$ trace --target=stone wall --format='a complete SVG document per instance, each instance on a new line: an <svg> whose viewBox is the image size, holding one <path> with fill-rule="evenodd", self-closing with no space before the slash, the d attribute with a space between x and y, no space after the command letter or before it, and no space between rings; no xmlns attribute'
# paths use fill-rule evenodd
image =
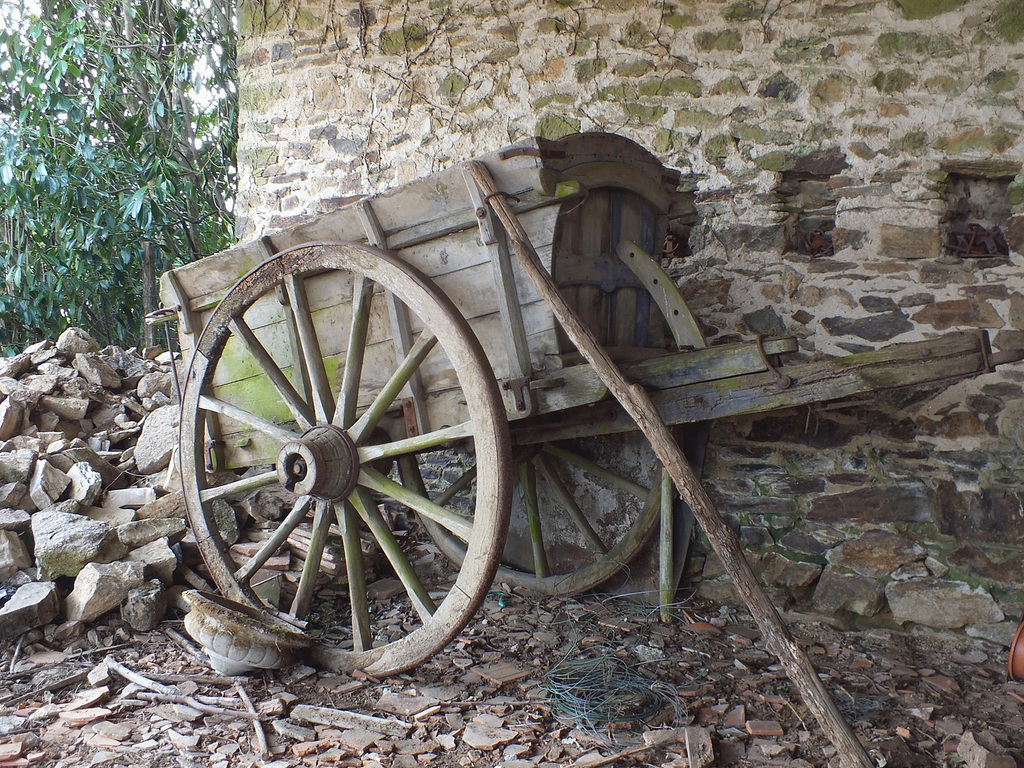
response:
<svg viewBox="0 0 1024 768"><path fill-rule="evenodd" d="M773 332L798 336L803 356L844 354L960 329L988 329L997 349L1024 345L1024 158L1021 74L1024 64L1024 5L1018 0L647 2L619 0L341 2L333 0L244 3L239 57L242 105L239 213L243 240L288 225L359 195L397 185L523 138L599 129L628 135L689 175L698 215L677 225L680 248L668 264L713 343ZM704 478L782 602L853 618L949 626L1004 639L1024 607L1023 369L1019 365L966 383L874 397L859 403L715 422ZM701 589L715 596L727 590L712 556Z"/></svg>

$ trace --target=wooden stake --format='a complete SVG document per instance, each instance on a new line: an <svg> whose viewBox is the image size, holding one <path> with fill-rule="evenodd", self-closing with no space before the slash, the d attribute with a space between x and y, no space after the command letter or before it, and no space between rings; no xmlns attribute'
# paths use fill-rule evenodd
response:
<svg viewBox="0 0 1024 768"><path fill-rule="evenodd" d="M667 426L662 422L656 408L645 390L627 380L605 351L562 298L551 276L543 267L527 235L485 166L476 160L467 164L471 174L508 233L515 255L569 338L592 366L604 383L646 436L659 459L670 475L683 500L690 506L738 591L764 634L769 648L779 659L807 705L836 749L843 768L874 768L874 763L824 687L808 657L797 644L774 606L758 582L734 534L725 523L694 473Z"/></svg>

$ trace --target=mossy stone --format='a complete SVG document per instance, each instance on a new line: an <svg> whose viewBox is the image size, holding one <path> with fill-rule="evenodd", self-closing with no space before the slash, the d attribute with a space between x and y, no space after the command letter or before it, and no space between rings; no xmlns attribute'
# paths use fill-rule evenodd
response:
<svg viewBox="0 0 1024 768"><path fill-rule="evenodd" d="M718 134L708 139L705 145L705 154L710 156L723 158L728 156L736 146L733 137L727 134Z"/></svg>
<svg viewBox="0 0 1024 768"><path fill-rule="evenodd" d="M960 8L967 0L895 0L896 4L900 9L904 18L913 20L922 19L928 19Z"/></svg>
<svg viewBox="0 0 1024 768"><path fill-rule="evenodd" d="M762 170L776 172L782 172L790 170L796 165L796 159L791 153L784 151L774 151L753 159L754 164Z"/></svg>
<svg viewBox="0 0 1024 768"><path fill-rule="evenodd" d="M582 83L593 80L608 67L607 61L603 59L598 58L596 59L589 59L577 62L575 66L575 78L577 82Z"/></svg>
<svg viewBox="0 0 1024 768"><path fill-rule="evenodd" d="M934 76L925 81L924 85L927 90L950 95L958 95L966 89L967 85L962 81L953 77L942 75Z"/></svg>
<svg viewBox="0 0 1024 768"><path fill-rule="evenodd" d="M669 28L677 31L695 24L697 20L694 16L687 14L672 13L663 17L662 21Z"/></svg>
<svg viewBox="0 0 1024 768"><path fill-rule="evenodd" d="M631 48L641 48L653 41L654 37L650 30L640 21L631 21L624 29L623 36L620 41L625 46Z"/></svg>
<svg viewBox="0 0 1024 768"><path fill-rule="evenodd" d="M995 93L1004 93L1014 91L1019 83L1020 77L1018 72L1014 70L995 70L986 75L983 81L988 88Z"/></svg>
<svg viewBox="0 0 1024 768"><path fill-rule="evenodd" d="M618 65L613 70L614 74L623 77L639 77L644 75L651 71L655 66L648 60L638 59L630 62Z"/></svg>
<svg viewBox="0 0 1024 768"><path fill-rule="evenodd" d="M578 119L552 113L547 113L538 120L535 127L535 134L539 137L549 139L557 139L580 131L581 124Z"/></svg>
<svg viewBox="0 0 1024 768"><path fill-rule="evenodd" d="M623 110L629 118L644 124L648 124L656 122L667 113L667 108L658 106L648 106L635 103L627 103L623 105Z"/></svg>
<svg viewBox="0 0 1024 768"><path fill-rule="evenodd" d="M467 86L467 81L461 75L453 73L445 78L442 82L441 87L441 91L444 96L451 101L457 100Z"/></svg>
<svg viewBox="0 0 1024 768"><path fill-rule="evenodd" d="M663 153L668 153L674 150L680 146L680 137L678 133L670 129L662 128L655 135L652 147L656 152Z"/></svg>
<svg viewBox="0 0 1024 768"><path fill-rule="evenodd" d="M759 125L749 123L739 122L732 125L731 132L735 138L761 145L788 145L794 143L795 138L792 134L782 131L777 131L766 129Z"/></svg>
<svg viewBox="0 0 1024 768"><path fill-rule="evenodd" d="M784 102L791 102L795 101L799 94L799 86L784 73L779 71L763 82L761 86L758 90L758 95L764 98L773 98L778 99Z"/></svg>
<svg viewBox="0 0 1024 768"><path fill-rule="evenodd" d="M788 63L806 62L820 60L822 56L822 47L826 42L825 38L818 36L808 36L810 37L792 38L785 40L775 52L775 57L779 62Z"/></svg>
<svg viewBox="0 0 1024 768"><path fill-rule="evenodd" d="M869 12L873 10L877 3L872 0L868 2L855 3L851 5L831 4L823 5L819 11L822 16L843 16Z"/></svg>
<svg viewBox="0 0 1024 768"><path fill-rule="evenodd" d="M564 32L566 28L565 22L561 19L550 17L546 17L538 22L536 26L538 33L543 34L558 34Z"/></svg>
<svg viewBox="0 0 1024 768"><path fill-rule="evenodd" d="M714 95L727 95L746 94L746 88L743 82L738 76L731 75L722 79L712 87L711 92Z"/></svg>
<svg viewBox="0 0 1024 768"><path fill-rule="evenodd" d="M734 51L738 52L743 50L741 35L735 30L727 30L722 32L703 32L698 34L695 38L695 43L699 49L706 52L715 51Z"/></svg>
<svg viewBox="0 0 1024 768"><path fill-rule="evenodd" d="M890 152L895 153L909 153L913 154L921 151L927 146L929 138L926 132L922 131L912 131L890 143L889 148Z"/></svg>
<svg viewBox="0 0 1024 768"><path fill-rule="evenodd" d="M518 46L513 45L495 49L482 58L482 62L489 64L496 64L506 62L512 59L518 55L520 51Z"/></svg>
<svg viewBox="0 0 1024 768"><path fill-rule="evenodd" d="M1005 152L1016 144L1020 137L1018 133L1012 132L1002 125L988 133L979 128L964 132L953 136L941 138L935 142L935 148L953 154L979 150L987 150L998 153Z"/></svg>
<svg viewBox="0 0 1024 768"><path fill-rule="evenodd" d="M727 20L737 22L747 21L761 18L761 14L765 7L763 3L750 0L745 0L741 2L728 6L721 15Z"/></svg>
<svg viewBox="0 0 1024 768"><path fill-rule="evenodd" d="M598 90L597 96L600 100L620 102L627 100L635 96L635 89L631 90L626 84L620 84Z"/></svg>
<svg viewBox="0 0 1024 768"><path fill-rule="evenodd" d="M885 72L877 72L871 80L871 85L882 94L898 93L906 90L916 82L915 76L905 70L897 68L893 70Z"/></svg>
<svg viewBox="0 0 1024 768"><path fill-rule="evenodd" d="M1009 43L1016 43L1024 39L1024 4L1019 0L1004 0L992 14L991 22L997 34Z"/></svg>
<svg viewBox="0 0 1024 768"><path fill-rule="evenodd" d="M723 118L706 110L676 109L674 113L674 125L678 127L689 127L704 130L717 127L723 122Z"/></svg>
<svg viewBox="0 0 1024 768"><path fill-rule="evenodd" d="M702 92L701 82L691 77L681 76L676 76L663 79L648 80L640 85L639 92L641 96L664 96L678 94L687 94L698 98Z"/></svg>
<svg viewBox="0 0 1024 768"><path fill-rule="evenodd" d="M843 101L854 84L853 79L846 74L833 74L824 78L816 84L811 93L812 103L825 104L835 104Z"/></svg>
<svg viewBox="0 0 1024 768"><path fill-rule="evenodd" d="M955 52L958 48L957 43L950 37L943 35L929 35L916 32L886 32L879 36L876 43L880 55L884 57L907 57L917 59L923 56L944 56Z"/></svg>
<svg viewBox="0 0 1024 768"><path fill-rule="evenodd" d="M1006 200L1009 205L1016 206L1024 204L1024 174L1020 174L1008 185L1006 195Z"/></svg>

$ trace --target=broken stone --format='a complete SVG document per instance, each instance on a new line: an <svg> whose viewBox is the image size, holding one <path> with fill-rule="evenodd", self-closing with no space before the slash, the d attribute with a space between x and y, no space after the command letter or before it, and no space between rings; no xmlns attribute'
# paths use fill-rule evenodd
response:
<svg viewBox="0 0 1024 768"><path fill-rule="evenodd" d="M69 498L79 502L84 505L93 505L103 490L103 480L101 474L86 462L75 462L67 473L70 483L70 489Z"/></svg>
<svg viewBox="0 0 1024 768"><path fill-rule="evenodd" d="M186 514L182 492L174 492L166 495L144 505L137 510L136 517L140 520L166 518L185 518Z"/></svg>
<svg viewBox="0 0 1024 768"><path fill-rule="evenodd" d="M56 345L56 350L66 357L70 358L80 353L94 353L99 351L99 345L88 332L80 328L70 327L59 336Z"/></svg>
<svg viewBox="0 0 1024 768"><path fill-rule="evenodd" d="M178 441L179 410L177 406L169 405L153 411L146 419L135 447L135 460L138 471L143 474L152 474L160 471L167 467Z"/></svg>
<svg viewBox="0 0 1024 768"><path fill-rule="evenodd" d="M156 578L166 584L172 583L174 574L178 563L177 558L165 539L158 539L133 550L127 554L126 559L130 562L143 564L145 578Z"/></svg>
<svg viewBox="0 0 1024 768"><path fill-rule="evenodd" d="M85 418L90 404L90 400L72 397L47 395L40 398L39 407L44 408L63 419L75 421Z"/></svg>
<svg viewBox="0 0 1024 768"><path fill-rule="evenodd" d="M0 608L0 637L10 639L24 632L50 623L57 617L59 610L59 598L56 585L49 581L38 581L25 584L18 588L10 600Z"/></svg>
<svg viewBox="0 0 1024 768"><path fill-rule="evenodd" d="M139 381L136 392L140 399L153 398L157 393L161 393L168 397L172 394L173 384L173 377L170 372L162 371L145 374Z"/></svg>
<svg viewBox="0 0 1024 768"><path fill-rule="evenodd" d="M907 537L885 530L868 530L857 537L847 540L828 553L827 558L834 565L851 570L863 576L874 577L886 576L902 566L923 560L927 554L923 547Z"/></svg>
<svg viewBox="0 0 1024 768"><path fill-rule="evenodd" d="M108 491L104 499L103 506L109 508L139 508L154 501L157 497L154 489L146 487L134 487Z"/></svg>
<svg viewBox="0 0 1024 768"><path fill-rule="evenodd" d="M159 539L168 539L172 544L182 540L188 528L182 518L158 518L147 520L139 520L119 526L116 530L117 536L127 549L132 550L146 545Z"/></svg>
<svg viewBox="0 0 1024 768"><path fill-rule="evenodd" d="M14 482L11 482L0 485L0 508L24 509L23 502L26 499L28 490L25 484Z"/></svg>
<svg viewBox="0 0 1024 768"><path fill-rule="evenodd" d="M472 748L483 750L492 750L516 739L517 734L509 729L491 726L471 721L467 726L462 736L463 742Z"/></svg>
<svg viewBox="0 0 1024 768"><path fill-rule="evenodd" d="M839 571L832 565L824 570L813 595L812 602L816 610L830 615L845 610L864 616L872 616L881 611L885 604L885 599L883 585L878 580L856 574Z"/></svg>
<svg viewBox="0 0 1024 768"><path fill-rule="evenodd" d="M977 739L973 733L968 731L961 739L957 749L957 754L963 758L965 768L1016 768L1016 762L1012 756L1003 754L997 754L978 743Z"/></svg>
<svg viewBox="0 0 1024 768"><path fill-rule="evenodd" d="M893 582L886 585L885 592L895 621L902 623L909 621L931 627L955 629L974 623L993 623L1003 621L1004 615L990 594L982 587L972 589L967 583L932 579L923 579L901 582Z"/></svg>
<svg viewBox="0 0 1024 768"><path fill-rule="evenodd" d="M42 578L47 579L56 576L76 576L87 564L95 562L106 563L116 559L119 553L120 545L113 530L104 523L91 520L81 515L62 511L58 507L36 513L32 518L31 527L35 545L35 556ZM74 508L78 505L73 502L66 502Z"/></svg>
<svg viewBox="0 0 1024 768"><path fill-rule="evenodd" d="M59 377L53 375L31 374L21 378L19 384L24 388L26 395L32 403L36 403L41 396L54 393L57 389L60 383Z"/></svg>
<svg viewBox="0 0 1024 768"><path fill-rule="evenodd" d="M32 474L33 468L36 461L36 453L28 449L18 449L11 451L0 452L0 482L7 483L21 483L27 486Z"/></svg>
<svg viewBox="0 0 1024 768"><path fill-rule="evenodd" d="M20 532L28 529L30 524L31 517L27 511L19 509L9 508L0 508L0 531L11 531Z"/></svg>
<svg viewBox="0 0 1024 768"><path fill-rule="evenodd" d="M121 616L134 630L142 632L152 631L159 625L166 613L167 607L167 599L160 581L152 580L129 590L124 603L121 608Z"/></svg>
<svg viewBox="0 0 1024 768"><path fill-rule="evenodd" d="M84 353L77 353L73 362L74 367L90 384L107 389L116 390L120 388L121 382L120 377L114 369L97 355Z"/></svg>
<svg viewBox="0 0 1024 768"><path fill-rule="evenodd" d="M821 574L823 566L817 563L792 560L776 552L770 552L763 560L763 571L765 579L773 584L790 588L800 588L810 586Z"/></svg>
<svg viewBox="0 0 1024 768"><path fill-rule="evenodd" d="M17 572L30 568L32 564L32 558L25 544L15 531L5 530L0 530L0 582L7 580Z"/></svg>
<svg viewBox="0 0 1024 768"><path fill-rule="evenodd" d="M9 357L0 358L0 378L11 378L16 379L28 370L30 363L30 355L23 353Z"/></svg>
<svg viewBox="0 0 1024 768"><path fill-rule="evenodd" d="M100 456L82 440L76 438L62 453L75 462L84 462L100 473L106 486L118 488L118 483L125 483L124 474L108 461Z"/></svg>
<svg viewBox="0 0 1024 768"><path fill-rule="evenodd" d="M41 459L36 462L29 484L29 494L36 506L40 509L44 509L50 506L59 499L61 495L70 483L70 479L67 475L51 465L47 460Z"/></svg>
<svg viewBox="0 0 1024 768"><path fill-rule="evenodd" d="M90 562L76 576L74 588L65 600L64 607L65 615L69 620L92 621L118 606L126 599L129 591L144 582L144 569L141 563L131 562L100 563Z"/></svg>
<svg viewBox="0 0 1024 768"><path fill-rule="evenodd" d="M16 401L11 397L7 397L0 405L0 440L8 440L17 434L21 431L25 409L21 404Z"/></svg>

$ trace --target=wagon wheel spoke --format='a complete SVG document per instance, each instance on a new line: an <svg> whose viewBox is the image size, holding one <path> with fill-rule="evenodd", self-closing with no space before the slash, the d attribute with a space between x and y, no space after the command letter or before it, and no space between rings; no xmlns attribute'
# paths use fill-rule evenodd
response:
<svg viewBox="0 0 1024 768"><path fill-rule="evenodd" d="M344 428L351 426L354 422L369 324L371 300L373 295L373 282L363 276L357 276L354 282L352 306L352 318L346 351L344 372L337 404L332 420L334 425Z"/></svg>
<svg viewBox="0 0 1024 768"><path fill-rule="evenodd" d="M328 423L335 410L334 398L326 371L319 341L314 324L311 310L305 286L305 278L292 272L285 278L302 353L311 385L314 408L318 423Z"/></svg>
<svg viewBox="0 0 1024 768"><path fill-rule="evenodd" d="M570 491L558 475L556 470L549 458L542 454L534 459L544 478L555 492L563 507L592 549L601 554L606 554L609 550L586 517Z"/></svg>
<svg viewBox="0 0 1024 768"><path fill-rule="evenodd" d="M255 334L242 318L233 318L230 324L232 330L243 342L247 350L265 374L289 409L302 430L310 429L316 418L309 406L302 398Z"/></svg>
<svg viewBox="0 0 1024 768"><path fill-rule="evenodd" d="M592 475L614 487L641 498L646 498L649 493L650 489L621 476L580 455L561 446L550 443L544 445L543 451Z"/></svg>
<svg viewBox="0 0 1024 768"><path fill-rule="evenodd" d="M532 551L534 572L537 578L545 578L550 573L542 530L536 480L536 470L531 460L519 464L519 478L526 510L528 527Z"/></svg>
<svg viewBox="0 0 1024 768"><path fill-rule="evenodd" d="M307 615L320 571L321 563L331 524L335 517L332 503L318 498L315 502L314 518L312 533L305 562L301 574L298 587L289 612L300 619Z"/></svg>
<svg viewBox="0 0 1024 768"><path fill-rule="evenodd" d="M358 454L361 462L366 463L382 458L387 458L419 452L444 445L472 436L472 426L468 421L453 426L431 431L425 434L386 443L363 446L359 448Z"/></svg>
<svg viewBox="0 0 1024 768"><path fill-rule="evenodd" d="M354 651L358 652L367 650L372 647L371 623L363 567L362 549L358 531L358 517L356 511L348 501L335 507L338 524L341 531L349 589Z"/></svg>
<svg viewBox="0 0 1024 768"><path fill-rule="evenodd" d="M296 433L235 405L214 397L202 395L199 400L199 406L207 411L214 412L251 427L281 443L285 443L300 436Z"/></svg>
<svg viewBox="0 0 1024 768"><path fill-rule="evenodd" d="M437 607L377 507L372 496L364 488L357 488L352 497L352 504L377 541L405 589L421 620L426 621L433 615Z"/></svg>
<svg viewBox="0 0 1024 768"><path fill-rule="evenodd" d="M242 496L250 492L272 484L278 481L276 470L261 473L232 482L204 489L200 493L200 497L203 502L210 502L216 500Z"/></svg>
<svg viewBox="0 0 1024 768"><path fill-rule="evenodd" d="M250 579L278 550L287 540L292 533L306 518L313 499L309 496L303 496L296 500L291 511L287 516L277 527L272 535L263 543L258 551L239 568L235 571L234 575L237 580L244 583L249 583ZM273 479L277 480L275 471Z"/></svg>
<svg viewBox="0 0 1024 768"><path fill-rule="evenodd" d="M434 499L434 503L443 506L463 490L468 488L472 484L476 477L478 468L474 465L466 470Z"/></svg>
<svg viewBox="0 0 1024 768"><path fill-rule="evenodd" d="M473 521L459 515L448 508L440 505L381 474L372 468L364 467L359 478L360 485L370 490L383 495L413 510L425 518L441 526L465 541L473 534Z"/></svg>
<svg viewBox="0 0 1024 768"><path fill-rule="evenodd" d="M422 364L437 342L437 336L425 330L374 399L369 407L349 429L349 433L356 444L360 445L379 423L382 418L392 405L402 390Z"/></svg>

